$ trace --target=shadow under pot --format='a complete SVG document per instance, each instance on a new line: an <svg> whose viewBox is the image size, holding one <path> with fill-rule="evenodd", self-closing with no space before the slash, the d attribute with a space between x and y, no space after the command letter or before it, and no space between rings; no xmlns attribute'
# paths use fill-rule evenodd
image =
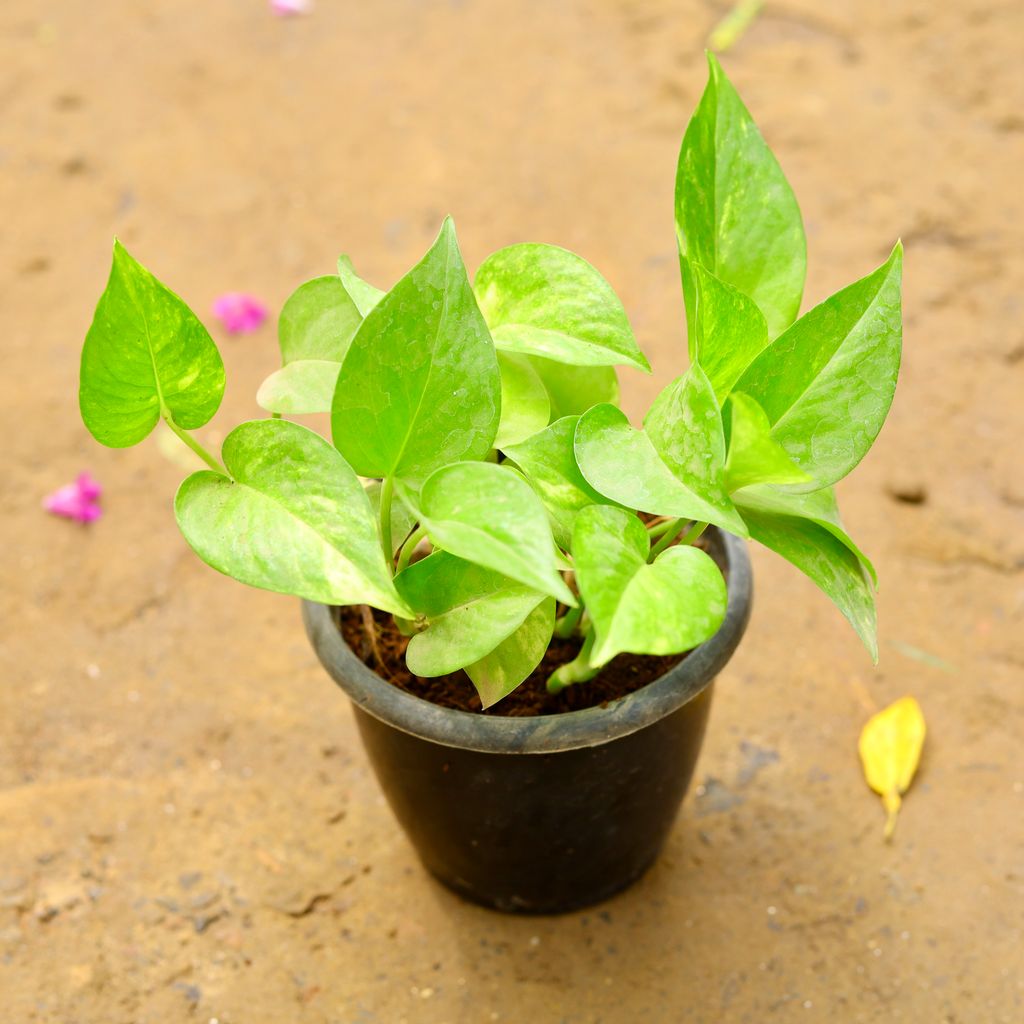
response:
<svg viewBox="0 0 1024 1024"><path fill-rule="evenodd" d="M728 578L728 609L720 630L657 680L605 706L553 715L522 718L482 715L443 708L402 691L372 672L345 644L328 606L304 601L303 616L309 638L322 664L353 702L357 724L379 782L390 805L427 869L450 889L475 902L507 912L561 913L602 901L636 881L658 856L684 797L701 748L715 678L737 648L749 618L752 595L751 567L744 542L726 533L709 530L709 550Z"/></svg>

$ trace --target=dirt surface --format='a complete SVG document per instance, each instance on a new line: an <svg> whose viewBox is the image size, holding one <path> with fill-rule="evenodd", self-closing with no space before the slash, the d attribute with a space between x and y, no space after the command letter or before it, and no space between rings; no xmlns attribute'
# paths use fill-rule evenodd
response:
<svg viewBox="0 0 1024 1024"><path fill-rule="evenodd" d="M154 440L126 452L98 449L79 424L75 400L78 352L116 235L200 311L222 290L253 290L277 308L297 281L329 271L342 250L371 281L387 286L419 257L450 210L471 267L496 247L523 239L561 242L595 262L621 293L656 375L623 374L625 407L635 416L686 358L670 208L676 149L705 77L701 50L722 6L678 0L320 4L308 17L277 21L261 3L53 2L0 5L0 301L3 311L3 587L0 593L0 989L4 1021L401 1024L838 1021L1013 1022L1024 1020L1020 954L1024 905L1024 466L1023 70L1024 8L1018 3L773 0L725 61L796 187L809 233L811 303L877 265L900 234L907 245L905 368L893 411L876 449L839 495L850 527L880 571L881 666L876 670L826 599L767 551L754 550L757 608L745 643L721 679L696 788L660 862L635 889L598 909L557 919L511 919L465 905L424 876L371 778L345 703L308 650L294 601L241 588L197 563L173 528L169 504L181 474ZM924 762L891 846L881 842L882 810L859 776L856 736L868 711L908 692L919 697L931 727ZM273 331L222 342L230 380L223 411L202 436L211 442L257 410L252 395L276 359ZM40 498L87 467L105 484L105 518L85 529L43 514Z"/></svg>
<svg viewBox="0 0 1024 1024"><path fill-rule="evenodd" d="M558 714L603 705L634 692L666 673L685 656L675 655L658 657L619 654L586 686L571 685L553 696L546 689L547 679L555 669L573 660L580 652L580 639L554 637L541 663L514 691L482 713L494 716L523 717ZM366 627L366 607L337 609L340 628L347 643L368 666L400 689L443 707L480 713L482 701L467 673L462 670L442 676L425 678L414 675L408 670L404 655L410 639L400 632L392 615L376 612L372 639Z"/></svg>

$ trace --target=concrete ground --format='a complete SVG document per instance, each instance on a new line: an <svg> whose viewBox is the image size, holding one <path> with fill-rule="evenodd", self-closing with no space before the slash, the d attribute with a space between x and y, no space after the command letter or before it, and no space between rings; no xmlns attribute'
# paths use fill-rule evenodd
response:
<svg viewBox="0 0 1024 1024"><path fill-rule="evenodd" d="M828 601L770 553L756 549L757 607L745 644L722 677L698 780L662 860L634 890L592 911L547 920L504 917L463 904L425 877L370 777L346 704L309 652L293 600L243 589L198 563L175 531L169 505L182 471L157 441L116 453L96 447L79 423L75 399L79 345L105 279L113 234L203 314L221 290L249 289L277 308L292 288L348 251L367 278L386 287L421 255L446 212L454 214L469 265L514 240L558 241L592 260L619 289L656 375L623 374L624 404L635 416L686 359L670 209L677 146L706 74L701 51L723 5L693 0L319 4L310 16L280 21L263 4L53 0L0 7L0 306L3 310L3 589L0 601L0 1019L14 1023L422 1024L831 1021L982 1024L1023 1021L1024 803L1023 259L1024 9L1014 1L774 0L724 61L797 189L809 233L809 304L877 265L900 234L907 245L905 369L891 418L873 454L840 491L847 523L879 567L882 662L876 671ZM931 728L925 758L891 846L881 842L882 810L860 777L856 739L868 711L908 692L918 696ZM270 330L221 343L230 379L222 413L202 434L210 442L256 411L254 389L276 361ZM85 529L43 514L40 498L87 467L106 486L104 519ZM923 490L920 505L892 495Z"/></svg>

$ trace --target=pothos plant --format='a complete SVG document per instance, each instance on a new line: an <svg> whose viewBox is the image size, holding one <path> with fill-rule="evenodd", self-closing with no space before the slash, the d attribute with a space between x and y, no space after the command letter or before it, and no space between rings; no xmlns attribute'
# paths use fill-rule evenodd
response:
<svg viewBox="0 0 1024 1024"><path fill-rule="evenodd" d="M874 570L840 523L833 486L856 466L873 442L891 405L900 359L900 245L881 266L799 317L807 252L798 204L776 160L714 57L707 87L682 141L675 191L675 218L688 332L689 368L661 391L637 430L618 407L617 365L650 372L619 299L601 275L579 256L550 244L516 244L488 256L471 283L449 218L423 259L386 293L359 278L345 255L334 273L302 284L283 307L278 324L282 366L262 384L257 401L271 416L235 427L216 458L190 432L210 421L221 401L226 376L215 343L186 304L115 243L112 271L82 353L80 401L84 423L100 443L119 448L143 441L160 419L210 466L183 481L174 506L187 543L211 566L247 584L334 605L368 605L392 615L409 638L406 666L418 676L467 671L487 708L535 671L554 635L580 637L579 655L549 676L550 691L585 682L620 652L660 655L684 652L714 635L726 612L726 583L715 561L694 543L708 525L759 541L801 569L831 598L875 657ZM330 412L331 441L284 416Z"/></svg>

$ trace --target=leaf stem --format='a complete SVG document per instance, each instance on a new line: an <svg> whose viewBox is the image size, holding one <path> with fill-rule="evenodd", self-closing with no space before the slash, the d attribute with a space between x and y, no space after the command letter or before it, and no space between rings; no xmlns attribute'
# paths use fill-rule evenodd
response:
<svg viewBox="0 0 1024 1024"><path fill-rule="evenodd" d="M670 520L660 538L652 547L649 556L648 561L653 562L656 557L676 540L677 536L680 534L687 524L688 520L681 518Z"/></svg>
<svg viewBox="0 0 1024 1024"><path fill-rule="evenodd" d="M590 655L594 645L596 632L591 628L585 637L582 648L574 660L563 665L554 671L548 679L546 685L549 693L556 695L569 685L589 680L598 674L601 668L592 666L590 662Z"/></svg>
<svg viewBox="0 0 1024 1024"><path fill-rule="evenodd" d="M419 525L410 535L403 544L400 550L396 566L396 574L402 571L409 565L411 558L419 544L427 535L426 527Z"/></svg>
<svg viewBox="0 0 1024 1024"><path fill-rule="evenodd" d="M230 477L230 475L222 464L211 454L188 432L177 425L169 411L164 410L162 415L164 420L173 433L209 466L215 472L221 475Z"/></svg>
<svg viewBox="0 0 1024 1024"><path fill-rule="evenodd" d="M678 521L674 518L668 518L653 522L647 526L648 536L653 539L661 536Z"/></svg>
<svg viewBox="0 0 1024 1024"><path fill-rule="evenodd" d="M652 562L678 538L688 521L684 519L677 519L672 521L670 528L665 531L661 538L651 549L648 561ZM684 545L692 544L702 534L709 524L705 522L694 522L689 530L679 539L679 544Z"/></svg>
<svg viewBox="0 0 1024 1024"><path fill-rule="evenodd" d="M579 602L575 608L569 608L562 617L556 620L553 633L557 637L563 639L571 637L579 624L584 608L581 598Z"/></svg>
<svg viewBox="0 0 1024 1024"><path fill-rule="evenodd" d="M679 543L685 545L692 545L705 531L710 524L706 522L695 522L692 527L681 539Z"/></svg>
<svg viewBox="0 0 1024 1024"><path fill-rule="evenodd" d="M393 497L393 477L385 477L382 481L380 496L380 529L383 547L388 565L392 566L394 555L391 514Z"/></svg>

